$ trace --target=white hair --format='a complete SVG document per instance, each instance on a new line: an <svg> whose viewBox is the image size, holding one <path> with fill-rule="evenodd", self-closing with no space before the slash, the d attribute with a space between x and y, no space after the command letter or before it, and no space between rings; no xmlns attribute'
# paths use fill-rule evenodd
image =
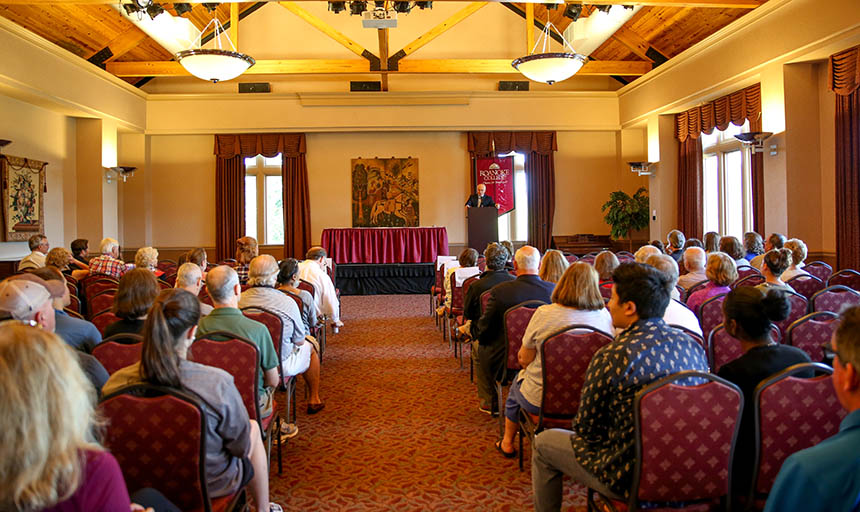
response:
<svg viewBox="0 0 860 512"><path fill-rule="evenodd" d="M517 265L518 269L537 272L539 270L541 255L538 249L531 246L525 245L516 251L515 258L514 258Z"/></svg>
<svg viewBox="0 0 860 512"><path fill-rule="evenodd" d="M115 239L107 237L103 239L100 244L100 254L111 254L114 248L119 248L119 242Z"/></svg>
<svg viewBox="0 0 860 512"><path fill-rule="evenodd" d="M179 267L177 274L175 286L177 288L188 288L196 285L197 281L202 278L202 270L196 263L186 262Z"/></svg>
<svg viewBox="0 0 860 512"><path fill-rule="evenodd" d="M702 248L696 247L689 247L684 252L684 262L685 268L689 271L703 269L706 261L706 253Z"/></svg>
<svg viewBox="0 0 860 512"><path fill-rule="evenodd" d="M158 250L152 247L142 247L136 252L135 259L135 266L138 268L155 268L158 263Z"/></svg>
<svg viewBox="0 0 860 512"><path fill-rule="evenodd" d="M279 270L277 262L272 255L265 254L255 257L250 263L248 273L248 285L255 286L275 286Z"/></svg>
<svg viewBox="0 0 860 512"><path fill-rule="evenodd" d="M634 257L636 262L644 264L649 257L656 254L661 254L661 251L656 247L652 245L648 244L641 247L635 252Z"/></svg>

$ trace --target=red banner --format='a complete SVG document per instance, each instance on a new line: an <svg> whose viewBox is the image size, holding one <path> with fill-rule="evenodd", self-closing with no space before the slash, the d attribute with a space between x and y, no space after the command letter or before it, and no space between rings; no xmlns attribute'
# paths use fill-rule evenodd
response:
<svg viewBox="0 0 860 512"><path fill-rule="evenodd" d="M500 206L499 211L500 215L507 213L514 209L514 157L502 157L500 158L478 158L476 162L476 185L485 184L487 193Z"/></svg>

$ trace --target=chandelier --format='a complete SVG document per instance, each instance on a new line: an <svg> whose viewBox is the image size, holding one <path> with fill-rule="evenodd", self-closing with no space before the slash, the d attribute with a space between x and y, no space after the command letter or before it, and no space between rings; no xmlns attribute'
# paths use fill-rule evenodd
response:
<svg viewBox="0 0 860 512"><path fill-rule="evenodd" d="M240 75L255 64L255 59L245 54L238 52L223 27L216 15L202 31L189 49L178 52L175 57L186 70L196 77L215 83L232 79ZM202 49L202 35L214 24L214 49ZM222 41L222 37L227 40L231 49L226 49Z"/></svg>
<svg viewBox="0 0 860 512"><path fill-rule="evenodd" d="M546 83L550 85L567 79L577 73L587 61L587 57L576 52L560 32L559 32L548 19L544 28L531 51L528 55L512 60L512 66L527 78L533 81ZM551 38L551 28L562 38L563 50L568 48L571 52L548 52ZM541 45L541 53L535 53L537 47Z"/></svg>

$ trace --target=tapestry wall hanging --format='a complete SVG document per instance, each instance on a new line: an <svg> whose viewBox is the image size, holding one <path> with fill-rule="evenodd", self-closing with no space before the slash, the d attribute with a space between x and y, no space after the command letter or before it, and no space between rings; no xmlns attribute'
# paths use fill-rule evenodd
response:
<svg viewBox="0 0 860 512"><path fill-rule="evenodd" d="M352 227L419 227L419 175L418 158L396 158L352 159L351 164L352 188Z"/></svg>
<svg viewBox="0 0 860 512"><path fill-rule="evenodd" d="M44 216L45 168L47 163L3 154L0 158L0 174L3 186L3 215L4 241L27 241L33 234L44 233Z"/></svg>

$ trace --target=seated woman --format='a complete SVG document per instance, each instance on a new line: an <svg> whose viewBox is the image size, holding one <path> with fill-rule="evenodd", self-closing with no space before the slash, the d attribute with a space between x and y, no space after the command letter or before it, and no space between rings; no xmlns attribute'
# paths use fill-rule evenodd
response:
<svg viewBox="0 0 860 512"><path fill-rule="evenodd" d="M102 447L94 437L96 422L94 410L96 394L68 347L55 335L17 321L6 321L0 329L0 361L14 361L16 364L0 364L0 404L4 404L0 434L0 510L32 510L74 512L145 510L142 506L131 502L121 470L115 458ZM141 493L134 496L136 501L161 511L173 512L179 510L156 492L145 490L146 500Z"/></svg>
<svg viewBox="0 0 860 512"><path fill-rule="evenodd" d="M744 235L743 244L745 252L745 258L749 261L755 258L755 257L764 253L763 239L757 232L746 232Z"/></svg>
<svg viewBox="0 0 860 512"><path fill-rule="evenodd" d="M749 266L749 261L745 257L745 253L743 247L738 239L733 236L728 236L721 238L718 251L728 254L735 262L736 266L744 265Z"/></svg>
<svg viewBox="0 0 860 512"><path fill-rule="evenodd" d="M619 261L616 255L610 251L601 251L596 257L593 265L599 276L599 282L601 283L612 281L612 274L619 265ZM662 254L662 249L659 253Z"/></svg>
<svg viewBox="0 0 860 512"><path fill-rule="evenodd" d="M70 276L76 280L80 280L86 277L89 273L89 269L82 269L75 265L75 261L71 252L63 247L56 247L47 252L45 265L55 267L65 275ZM74 264L75 268L71 268Z"/></svg>
<svg viewBox="0 0 860 512"><path fill-rule="evenodd" d="M713 297L730 291L730 286L738 277L735 261L731 256L721 252L717 252L709 255L707 261L705 270L708 282L703 288L692 293L687 299L686 304L693 312L698 313L698 309L704 302Z"/></svg>
<svg viewBox="0 0 860 512"><path fill-rule="evenodd" d="M259 250L257 240L252 237L246 236L237 239L236 262L235 269L238 275L240 284L245 285L248 279L248 270L251 260L259 255Z"/></svg>
<svg viewBox="0 0 860 512"><path fill-rule="evenodd" d="M546 251L541 261L539 272L539 277L543 280L548 282L557 283L568 267L569 264L561 251L551 249Z"/></svg>
<svg viewBox="0 0 860 512"><path fill-rule="evenodd" d="M720 241L721 243L721 237L719 233L713 231L705 233L704 240L704 249L708 254L713 253L719 251Z"/></svg>
<svg viewBox="0 0 860 512"><path fill-rule="evenodd" d="M738 340L744 353L741 357L721 367L717 375L738 385L744 394L744 406L739 435L734 452L732 491L737 495L746 495L750 485L755 448L754 403L754 390L762 380L790 366L811 361L806 353L795 347L777 343L770 339L771 324L788 318L791 307L783 292L773 289L764 292L754 287L738 287L729 292L723 305L723 313L726 332ZM812 371L805 377L813 377Z"/></svg>
<svg viewBox="0 0 860 512"><path fill-rule="evenodd" d="M549 337L565 327L576 324L588 325L611 336L613 331L612 320L598 289L598 273L592 266L584 262L575 262L568 268L555 288L551 297L552 303L538 308L535 312L525 331L522 347L518 353L518 359L522 369L512 383L505 407L505 430L503 439L496 443L496 448L504 457L511 458L515 456L514 439L519 423L519 412L521 408L532 414L540 414L542 391L542 370L540 354L540 347Z"/></svg>
<svg viewBox="0 0 860 512"><path fill-rule="evenodd" d="M135 259L135 268L148 269L159 279L165 273L157 268L158 262L158 250L152 247L142 247L136 252Z"/></svg>
<svg viewBox="0 0 860 512"><path fill-rule="evenodd" d="M764 292L771 288L775 288L790 291L794 291L791 286L782 281L781 276L788 269L791 264L792 258L792 254L790 250L786 248L780 249L773 249L764 255L763 262L760 270L766 281L756 286Z"/></svg>
<svg viewBox="0 0 860 512"><path fill-rule="evenodd" d="M229 373L220 369L187 361L188 350L194 340L200 315L199 301L192 293L179 289L167 289L159 294L147 316L143 331L143 348L141 361L114 373L105 385L103 391L106 396L130 385L145 383L177 389L192 394L203 402L207 436L206 455L206 476L210 497L216 498L232 494L248 483L258 510L282 512L281 506L269 502L267 457L257 422L249 419L246 409Z"/></svg>
<svg viewBox="0 0 860 512"><path fill-rule="evenodd" d="M279 290L288 292L301 298L303 304L301 313L303 322L307 333L310 333L312 328L316 327L321 323L319 312L313 297L308 291L298 288L299 280L299 261L293 258L284 259L280 264L277 279L277 285Z"/></svg>
<svg viewBox="0 0 860 512"><path fill-rule="evenodd" d="M803 270L804 264L803 263L807 256L807 246L801 239L793 238L785 242L784 247L792 252L792 261L790 266L780 277L781 281L786 281L800 275L810 275L807 271Z"/></svg>
<svg viewBox="0 0 860 512"><path fill-rule="evenodd" d="M118 334L141 334L148 310L159 293L159 286L156 278L150 270L141 268L136 268L129 271L120 279L118 288L111 311L121 319L106 326L104 337L106 338Z"/></svg>

